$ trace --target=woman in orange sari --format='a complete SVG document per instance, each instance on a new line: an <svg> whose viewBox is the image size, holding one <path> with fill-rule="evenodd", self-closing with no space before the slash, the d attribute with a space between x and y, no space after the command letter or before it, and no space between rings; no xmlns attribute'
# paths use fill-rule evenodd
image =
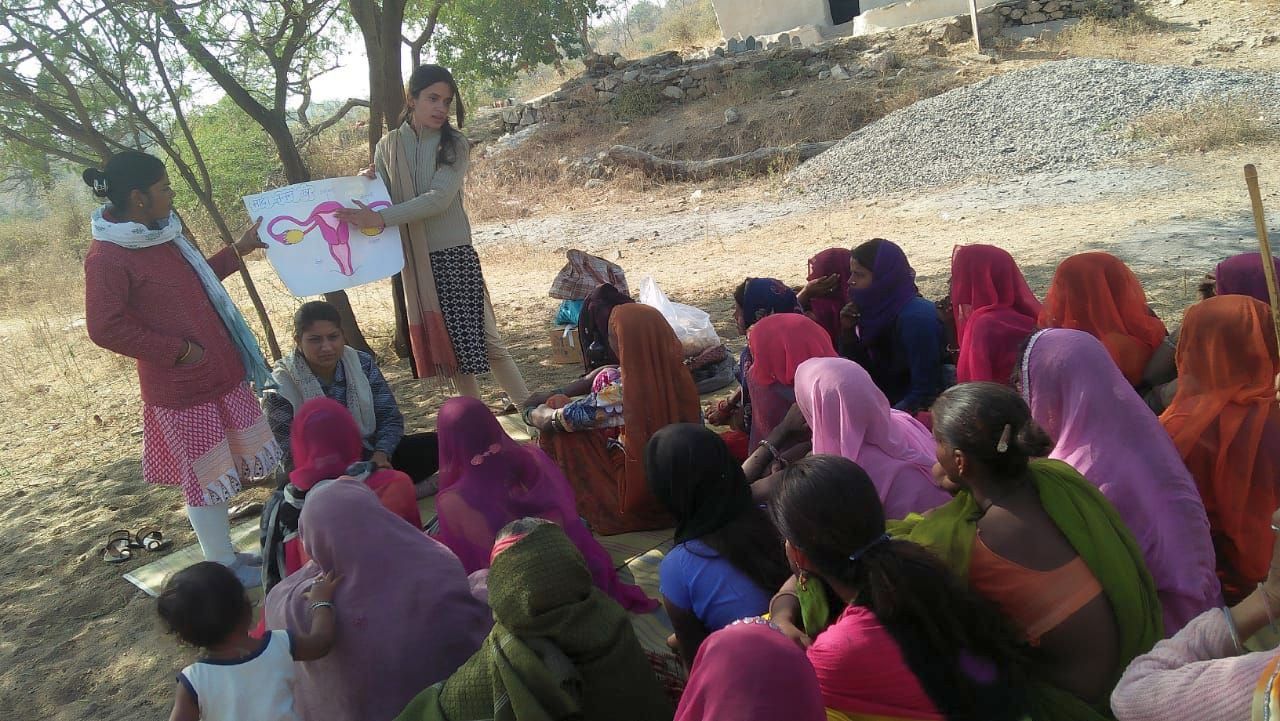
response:
<svg viewBox="0 0 1280 721"><path fill-rule="evenodd" d="M1280 368L1269 305L1244 295L1223 295L1203 301L1186 310L1177 352L1179 388L1161 421L1195 479L1206 508L1225 596L1231 604L1241 599L1266 577L1270 561L1265 545L1258 542L1271 533L1269 516L1280 503L1280 408L1276 404L1273 380Z"/></svg>
<svg viewBox="0 0 1280 721"><path fill-rule="evenodd" d="M675 522L650 491L644 467L644 451L651 435L671 423L701 423L699 397L691 375L683 364L683 350L670 325L658 310L640 303L615 306L609 322L609 340L620 361L619 366L606 366L549 395L535 395L526 402L525 420L540 430L540 446L560 465L575 490L579 510L597 534L605 535L673 527Z"/></svg>
<svg viewBox="0 0 1280 721"><path fill-rule="evenodd" d="M1105 252L1086 252L1065 259L1057 269L1039 317L1039 325L1043 328L1067 328L1088 332L1102 342L1127 380L1135 386L1139 385L1148 362L1167 334L1166 326L1148 307L1144 291L1137 277L1121 260Z"/></svg>

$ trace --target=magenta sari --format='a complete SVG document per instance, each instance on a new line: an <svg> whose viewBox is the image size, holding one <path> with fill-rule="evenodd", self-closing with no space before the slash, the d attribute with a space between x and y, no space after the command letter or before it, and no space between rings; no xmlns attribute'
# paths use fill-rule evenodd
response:
<svg viewBox="0 0 1280 721"><path fill-rule="evenodd" d="M833 344L837 343L841 332L840 312L848 302L852 255L850 248L829 248L809 259L808 263L809 271L807 278L811 282L834 274L839 278L835 290L828 296L809 299L809 306L813 319L828 332Z"/></svg>
<svg viewBox="0 0 1280 721"><path fill-rule="evenodd" d="M629 611L643 613L654 610L659 603L647 597L641 588L620 582L611 558L579 518L574 491L558 465L538 447L521 445L508 436L483 401L459 396L444 403L439 414L440 471L439 492L436 498L439 528L435 536L458 556L468 574L489 567L495 537L504 525L524 517L543 518L559 524L586 560L596 586Z"/></svg>
<svg viewBox="0 0 1280 721"><path fill-rule="evenodd" d="M952 258L951 297L959 356L957 367L957 382L988 381L1010 385L1022 344L1035 328L1042 308L1011 255L1003 249L988 245L970 245L955 247Z"/></svg>

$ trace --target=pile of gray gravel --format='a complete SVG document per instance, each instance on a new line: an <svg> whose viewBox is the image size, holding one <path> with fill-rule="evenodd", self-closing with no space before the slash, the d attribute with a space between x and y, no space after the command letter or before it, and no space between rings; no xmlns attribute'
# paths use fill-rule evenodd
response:
<svg viewBox="0 0 1280 721"><path fill-rule="evenodd" d="M1280 124L1280 73L1230 71L1146 65L1107 60L1077 59L1046 63L1031 69L1007 73L915 103L855 132L829 150L790 172L789 183L822 200L864 197L934 187L977 177L1004 177L1090 165L1140 150L1145 144L1126 137L1130 121L1154 110L1185 108L1205 99L1244 99L1264 110L1270 122Z"/></svg>

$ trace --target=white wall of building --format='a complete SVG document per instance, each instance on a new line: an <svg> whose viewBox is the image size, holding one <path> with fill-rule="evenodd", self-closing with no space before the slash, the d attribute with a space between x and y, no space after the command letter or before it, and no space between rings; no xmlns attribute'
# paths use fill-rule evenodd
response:
<svg viewBox="0 0 1280 721"><path fill-rule="evenodd" d="M712 0L723 37L775 34L806 25L826 27L831 25L829 5L826 0Z"/></svg>

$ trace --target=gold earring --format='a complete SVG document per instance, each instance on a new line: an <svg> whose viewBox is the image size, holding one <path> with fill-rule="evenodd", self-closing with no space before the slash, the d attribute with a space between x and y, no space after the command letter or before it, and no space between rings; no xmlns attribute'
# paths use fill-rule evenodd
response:
<svg viewBox="0 0 1280 721"><path fill-rule="evenodd" d="M803 569L799 571L798 586L801 591L806 591L807 589L808 578L809 576L808 572Z"/></svg>

